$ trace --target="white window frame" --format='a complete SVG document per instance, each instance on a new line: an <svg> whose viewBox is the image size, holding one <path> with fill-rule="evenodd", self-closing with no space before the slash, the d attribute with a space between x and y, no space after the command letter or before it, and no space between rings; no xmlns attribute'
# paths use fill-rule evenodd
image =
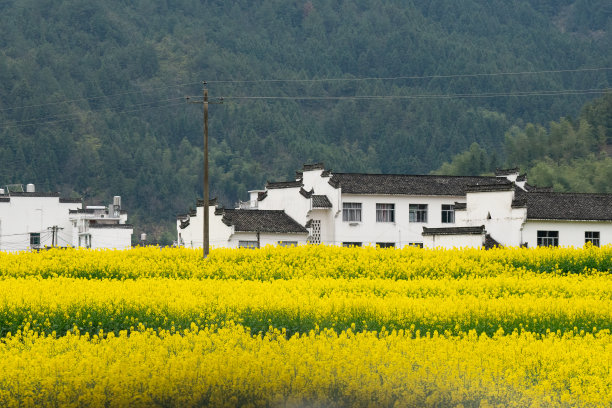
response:
<svg viewBox="0 0 612 408"><path fill-rule="evenodd" d="M376 203L376 222L391 222L391 223L395 222L395 204L391 203Z"/></svg>
<svg viewBox="0 0 612 408"><path fill-rule="evenodd" d="M344 202L342 212L343 222L362 222L362 203L358 202Z"/></svg>
<svg viewBox="0 0 612 408"><path fill-rule="evenodd" d="M455 222L455 212L454 205L452 204L442 204L441 217L441 223L446 224L454 224Z"/></svg>
<svg viewBox="0 0 612 408"><path fill-rule="evenodd" d="M409 204L409 222L414 223L428 223L428 204Z"/></svg>

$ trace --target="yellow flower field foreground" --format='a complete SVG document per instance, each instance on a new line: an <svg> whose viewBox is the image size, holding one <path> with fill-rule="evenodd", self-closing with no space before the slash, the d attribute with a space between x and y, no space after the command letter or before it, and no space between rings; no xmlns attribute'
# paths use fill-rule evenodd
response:
<svg viewBox="0 0 612 408"><path fill-rule="evenodd" d="M413 338L413 334L404 332L380 333L325 330L286 338L281 332L273 331L261 336L252 336L240 326L229 325L225 328L210 330L193 328L182 333L156 333L148 331L106 337L70 335L61 338L39 337L31 333L3 339L0 343L0 405L5 407L84 406L113 406L140 407L163 406L190 407L202 406L225 407L247 406L256 407L341 407L475 406L532 407L609 406L612 402L612 338L608 331L582 336L550 334L541 338L528 333L497 334L491 337L472 333L455 337L434 336Z"/></svg>
<svg viewBox="0 0 612 408"><path fill-rule="evenodd" d="M267 247L256 251L245 249L214 249L206 261L202 259L201 250L187 249L161 249L150 247L121 251L106 250L100 251L69 249L19 253L0 253L0 278L35 276L50 278L58 276L93 279L134 279L150 277L185 278L245 279L256 280L289 279L304 277L408 279L423 277L495 276L504 273L520 274L524 271L563 273L583 273L587 271L608 271L612 269L612 247L575 249L570 248L498 249L487 251L476 249L454 250L425 250L409 247L401 249L353 248L342 248L326 246L304 246L296 248Z"/></svg>
<svg viewBox="0 0 612 408"><path fill-rule="evenodd" d="M484 278L432 279L423 278L411 280L306 278L287 280L260 281L240 280L181 280L156 278L120 281L114 280L11 278L0 280L0 336L28 327L42 333L62 335L74 326L91 333L126 330L141 324L148 328L169 330L173 327L177 330L189 328L192 322L198 325L221 324L231 320L251 328L253 332L266 331L270 327L283 328L290 334L307 332L316 326L343 330L355 325L357 330L404 329L456 334L473 330L491 335L501 328L508 332L518 329L542 333L571 330L588 332L612 328L612 277L608 274L558 276L554 275L526 273L521 276L502 275Z"/></svg>

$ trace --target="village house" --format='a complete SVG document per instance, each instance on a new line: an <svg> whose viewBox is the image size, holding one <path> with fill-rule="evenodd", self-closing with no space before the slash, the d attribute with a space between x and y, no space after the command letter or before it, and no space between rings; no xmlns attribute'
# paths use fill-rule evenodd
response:
<svg viewBox="0 0 612 408"><path fill-rule="evenodd" d="M127 223L127 212L121 208L121 198L117 195L109 206L89 206L83 208L82 199L63 198L57 193L37 193L34 184L28 184L25 191L21 185L15 185L0 189L0 251L15 251L36 250L51 247L81 247L99 249L122 249L130 247L133 226Z"/></svg>
<svg viewBox="0 0 612 408"><path fill-rule="evenodd" d="M320 164L304 165L294 180L282 182L268 182L263 190L250 190L250 200L239 205L239 209L226 210L213 204L210 208L210 242L212 247L228 247L291 243L299 246L305 243L350 246L402 247L407 245L432 248L512 246L583 246L587 241L597 246L612 243L612 194L555 193L550 188L539 188L528 184L525 175L520 175L518 169L500 170L493 176L462 176L335 173ZM177 217L177 228L179 243L186 246L202 246L202 225L201 206L197 210ZM239 228L232 223L234 218L239 219ZM252 239L259 230L260 240ZM260 239L265 229L265 240Z"/></svg>

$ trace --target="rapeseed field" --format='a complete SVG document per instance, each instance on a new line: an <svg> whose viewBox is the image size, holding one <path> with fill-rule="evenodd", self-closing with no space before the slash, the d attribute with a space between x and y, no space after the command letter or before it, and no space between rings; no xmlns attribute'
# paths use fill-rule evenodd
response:
<svg viewBox="0 0 612 408"><path fill-rule="evenodd" d="M0 407L95 407L99 406L140 407L484 407L596 407L612 405L612 247L469 250L446 250L355 248L308 246L295 248L265 248L258 250L215 250L203 261L199 250L142 248L123 251L53 250L36 253L0 254Z"/></svg>

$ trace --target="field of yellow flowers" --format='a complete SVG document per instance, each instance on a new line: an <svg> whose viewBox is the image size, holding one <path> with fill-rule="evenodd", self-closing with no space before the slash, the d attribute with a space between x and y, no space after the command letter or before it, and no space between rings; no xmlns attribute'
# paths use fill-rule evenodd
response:
<svg viewBox="0 0 612 408"><path fill-rule="evenodd" d="M53 250L38 253L0 254L0 407L48 406L213 407L447 407L595 407L612 405L612 247L463 250L383 249L309 246L296 248L265 248L258 250L214 250L206 261L197 250L144 248L121 251Z"/></svg>

